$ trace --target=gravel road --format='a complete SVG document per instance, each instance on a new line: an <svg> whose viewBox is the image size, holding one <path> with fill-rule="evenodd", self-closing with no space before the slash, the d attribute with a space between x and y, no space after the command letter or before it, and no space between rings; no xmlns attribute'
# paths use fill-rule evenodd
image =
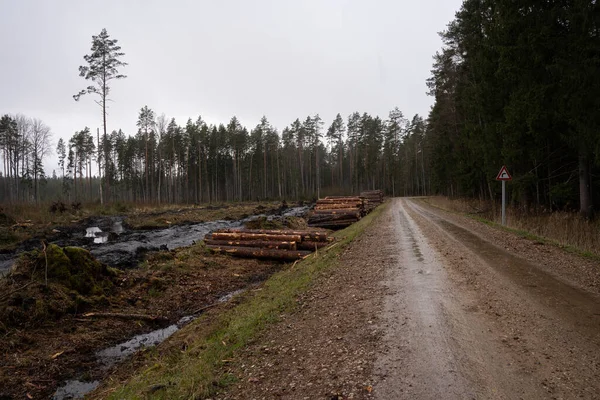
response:
<svg viewBox="0 0 600 400"><path fill-rule="evenodd" d="M239 355L229 370L240 379L230 390L216 397L220 399L564 399L600 399L600 263L565 252L557 247L526 239L485 225L465 217L432 208L420 199L393 199L384 212L342 256L340 266L325 277L299 301L301 307L294 314L286 315Z"/></svg>

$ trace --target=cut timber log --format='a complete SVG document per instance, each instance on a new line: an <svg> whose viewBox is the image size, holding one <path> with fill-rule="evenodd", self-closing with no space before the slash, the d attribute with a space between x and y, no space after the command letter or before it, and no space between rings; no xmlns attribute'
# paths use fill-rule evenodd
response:
<svg viewBox="0 0 600 400"><path fill-rule="evenodd" d="M374 190L368 191L361 192L361 197L365 198L365 211L370 212L378 206L383 203L383 192L380 190Z"/></svg>
<svg viewBox="0 0 600 400"><path fill-rule="evenodd" d="M359 220L362 216L366 214L367 208L365 199L358 196L331 196L323 199L319 199L316 203L313 213L308 220L309 227L315 227L331 229L337 229L346 227Z"/></svg>
<svg viewBox="0 0 600 400"><path fill-rule="evenodd" d="M304 250L315 251L315 249L317 249L328 246L331 243L327 242L308 241L304 241L302 242L297 244L297 249L300 250Z"/></svg>
<svg viewBox="0 0 600 400"><path fill-rule="evenodd" d="M349 226L358 221L357 219L351 219L353 220L333 221L321 222L312 224L312 226L335 230L336 229L341 229Z"/></svg>
<svg viewBox="0 0 600 400"><path fill-rule="evenodd" d="M258 234L281 235L293 235L291 236L300 235L303 242L305 240L320 241L328 241L328 236L327 232L320 231L314 230L283 230L257 229L253 230L247 229L238 230L234 229L225 229L217 231L224 233L254 233Z"/></svg>
<svg viewBox="0 0 600 400"><path fill-rule="evenodd" d="M319 210L315 210L314 213L317 214L329 214L333 215L340 214L360 215L360 211L362 211L358 208L350 208L348 209L339 209Z"/></svg>
<svg viewBox="0 0 600 400"><path fill-rule="evenodd" d="M339 203L335 204L318 204L315 206L315 210L320 210L339 209L354 208L358 208L363 205L361 204L363 203Z"/></svg>
<svg viewBox="0 0 600 400"><path fill-rule="evenodd" d="M338 201L349 200L358 200L359 198L359 196L329 196L319 200L334 200Z"/></svg>
<svg viewBox="0 0 600 400"><path fill-rule="evenodd" d="M206 245L221 246L246 247L253 247L273 249L292 250L296 250L297 248L296 242L276 241L265 241L261 240L243 241L228 241L222 240L204 239Z"/></svg>
<svg viewBox="0 0 600 400"><path fill-rule="evenodd" d="M343 199L322 199L318 200L316 204L318 205L325 204L334 204L355 203L362 203L361 199L357 197L353 198Z"/></svg>
<svg viewBox="0 0 600 400"><path fill-rule="evenodd" d="M314 214L308 219L308 223L310 224L318 222L333 221L356 219L358 218L358 214Z"/></svg>
<svg viewBox="0 0 600 400"><path fill-rule="evenodd" d="M294 261L303 258L311 253L311 251L298 251L288 250L266 249L262 249L246 247L224 246L216 246L208 245L207 247L213 251L219 253L229 254L233 256L240 257L287 261Z"/></svg>
<svg viewBox="0 0 600 400"><path fill-rule="evenodd" d="M301 242L301 235L272 234L244 233L246 232L214 232L211 239L218 240L234 241L249 240L277 241L284 242L282 241L291 242Z"/></svg>
<svg viewBox="0 0 600 400"><path fill-rule="evenodd" d="M351 224L358 221L357 217L352 219L341 220L331 221L326 221L314 223L315 227L319 227L322 225L340 225Z"/></svg>

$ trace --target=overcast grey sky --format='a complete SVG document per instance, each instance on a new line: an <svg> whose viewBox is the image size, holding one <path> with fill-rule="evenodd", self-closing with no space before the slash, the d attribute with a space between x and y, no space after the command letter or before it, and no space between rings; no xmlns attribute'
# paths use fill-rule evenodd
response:
<svg viewBox="0 0 600 400"><path fill-rule="evenodd" d="M121 128L127 134L134 134L138 110L145 105L184 124L188 117L196 119L199 114L210 123L227 122L235 114L247 128L255 127L263 113L279 131L294 120L319 113L327 126L339 111L344 117L357 110L385 117L396 105L409 117L417 113L426 116L432 103L426 92L425 80L429 76L433 55L442 45L437 33L445 28L461 5L462 0L314 0L162 1L0 0L0 46L2 53L0 67L0 114L19 113L42 119L53 131L55 141L87 126L95 130L102 125L100 109L88 95L75 102L71 96L89 84L78 76L78 68L91 46L91 37L105 28L112 37L119 40L129 65L122 70L129 78L113 83L108 121L108 131Z"/></svg>

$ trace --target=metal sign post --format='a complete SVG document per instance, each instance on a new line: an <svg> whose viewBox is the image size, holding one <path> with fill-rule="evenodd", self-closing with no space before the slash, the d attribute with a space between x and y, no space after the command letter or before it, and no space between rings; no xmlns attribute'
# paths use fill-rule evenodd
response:
<svg viewBox="0 0 600 400"><path fill-rule="evenodd" d="M498 180L502 182L502 225L505 226L506 224L506 181L513 180L506 167L507 166L502 166L502 167L496 178Z"/></svg>
<svg viewBox="0 0 600 400"><path fill-rule="evenodd" d="M506 224L506 194L505 196L506 181L503 180L502 183L502 225L505 226Z"/></svg>

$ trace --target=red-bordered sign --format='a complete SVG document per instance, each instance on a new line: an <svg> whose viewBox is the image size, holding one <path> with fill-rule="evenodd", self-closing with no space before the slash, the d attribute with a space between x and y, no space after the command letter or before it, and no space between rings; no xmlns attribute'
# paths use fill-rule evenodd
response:
<svg viewBox="0 0 600 400"><path fill-rule="evenodd" d="M508 181L512 180L512 176L509 173L506 167L507 166L502 166L502 167L496 178L496 180L503 181Z"/></svg>

